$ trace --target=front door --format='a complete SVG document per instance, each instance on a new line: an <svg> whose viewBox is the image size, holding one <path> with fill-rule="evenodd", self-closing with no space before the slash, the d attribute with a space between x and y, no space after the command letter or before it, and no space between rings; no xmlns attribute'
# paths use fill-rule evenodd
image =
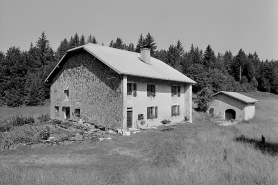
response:
<svg viewBox="0 0 278 185"><path fill-rule="evenodd" d="M128 128L132 128L132 111L127 111L127 126Z"/></svg>
<svg viewBox="0 0 278 185"><path fill-rule="evenodd" d="M63 107L64 117L65 121L66 120L70 118L70 107Z"/></svg>

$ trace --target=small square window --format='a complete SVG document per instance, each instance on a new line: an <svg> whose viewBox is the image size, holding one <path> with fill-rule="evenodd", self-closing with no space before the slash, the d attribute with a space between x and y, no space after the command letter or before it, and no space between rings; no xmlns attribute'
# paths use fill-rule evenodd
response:
<svg viewBox="0 0 278 185"><path fill-rule="evenodd" d="M67 98L68 96L69 98L69 90L67 89L68 90L64 90L64 92Z"/></svg>
<svg viewBox="0 0 278 185"><path fill-rule="evenodd" d="M143 120L144 119L144 115L142 114L138 114L138 120Z"/></svg>
<svg viewBox="0 0 278 185"><path fill-rule="evenodd" d="M75 117L80 118L80 109L75 109L74 113Z"/></svg>
<svg viewBox="0 0 278 185"><path fill-rule="evenodd" d="M59 106L55 106L55 114L58 114L59 112Z"/></svg>
<svg viewBox="0 0 278 185"><path fill-rule="evenodd" d="M209 110L209 114L214 114L214 108L210 108Z"/></svg>

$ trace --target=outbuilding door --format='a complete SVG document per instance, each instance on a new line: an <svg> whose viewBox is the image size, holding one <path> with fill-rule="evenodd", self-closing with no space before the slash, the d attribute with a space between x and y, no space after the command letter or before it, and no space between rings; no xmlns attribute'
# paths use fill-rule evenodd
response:
<svg viewBox="0 0 278 185"><path fill-rule="evenodd" d="M236 114L235 110L231 109L227 109L225 112L225 119L228 120L235 119L236 118Z"/></svg>

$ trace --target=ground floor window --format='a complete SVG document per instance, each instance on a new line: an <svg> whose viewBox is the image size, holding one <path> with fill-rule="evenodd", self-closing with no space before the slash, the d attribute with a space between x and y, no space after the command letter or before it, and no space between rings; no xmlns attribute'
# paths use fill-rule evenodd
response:
<svg viewBox="0 0 278 185"><path fill-rule="evenodd" d="M74 113L75 117L80 118L80 109L75 109Z"/></svg>
<svg viewBox="0 0 278 185"><path fill-rule="evenodd" d="M144 115L142 114L138 114L138 120L143 120L144 119Z"/></svg>
<svg viewBox="0 0 278 185"><path fill-rule="evenodd" d="M59 106L55 106L55 114L58 114L59 112Z"/></svg>
<svg viewBox="0 0 278 185"><path fill-rule="evenodd" d="M158 107L157 106L153 106L151 107L147 107L147 119L152 119L157 118L158 114Z"/></svg>
<svg viewBox="0 0 278 185"><path fill-rule="evenodd" d="M171 108L172 117L173 116L179 116L180 114L180 106L178 105L173 105Z"/></svg>

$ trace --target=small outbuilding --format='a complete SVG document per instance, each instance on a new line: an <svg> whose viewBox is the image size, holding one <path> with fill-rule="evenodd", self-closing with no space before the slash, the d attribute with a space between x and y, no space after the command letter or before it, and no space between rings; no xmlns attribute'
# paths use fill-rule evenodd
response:
<svg viewBox="0 0 278 185"><path fill-rule="evenodd" d="M246 121L251 119L254 118L255 114L255 104L258 100L249 97L236 92L233 92L221 91L212 95L213 99L210 104L208 109L208 113L215 116L219 117L223 119L230 120L234 119L240 121Z"/></svg>

